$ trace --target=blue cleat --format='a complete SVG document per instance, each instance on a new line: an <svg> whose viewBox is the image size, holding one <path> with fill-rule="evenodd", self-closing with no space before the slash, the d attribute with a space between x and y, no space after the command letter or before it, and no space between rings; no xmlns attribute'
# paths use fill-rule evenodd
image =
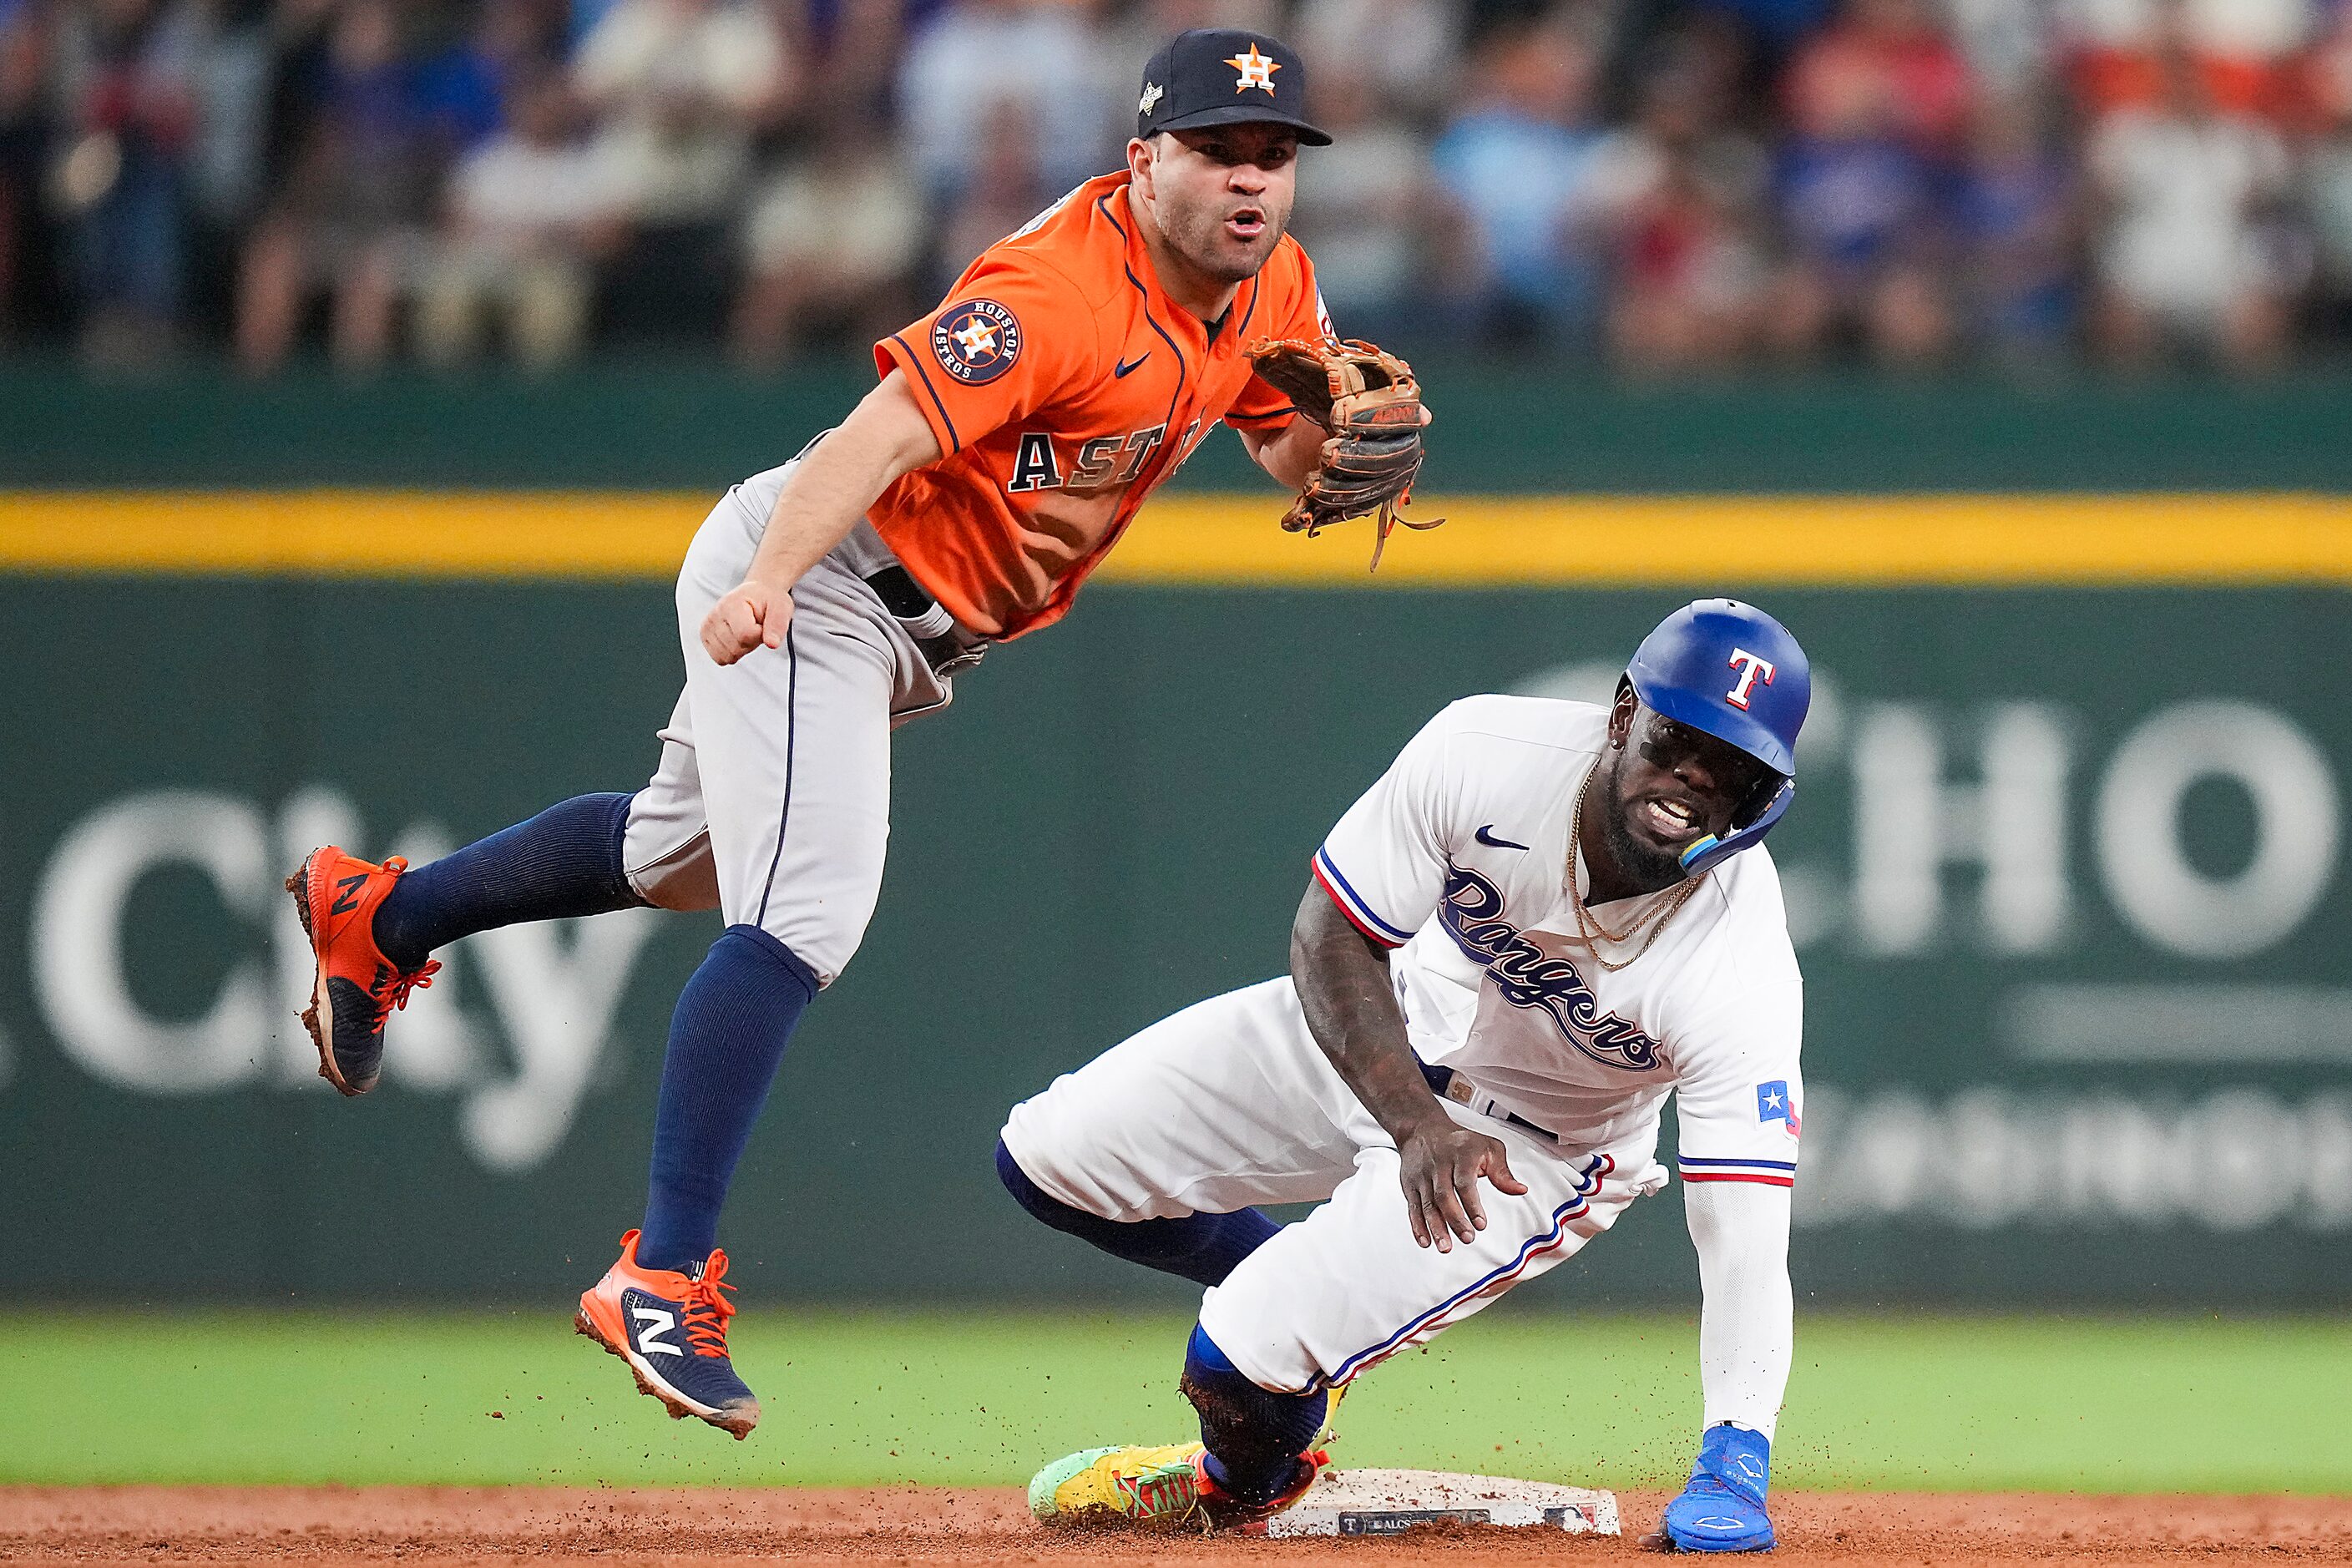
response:
<svg viewBox="0 0 2352 1568"><path fill-rule="evenodd" d="M582 1296L574 1328L627 1363L642 1392L659 1400L674 1418L696 1417L743 1439L761 1416L758 1400L733 1370L727 1344L727 1323L737 1309L724 1295L727 1255L719 1249L688 1272L650 1268L636 1261L637 1230L630 1230L622 1237L622 1256L599 1283Z"/></svg>
<svg viewBox="0 0 2352 1568"><path fill-rule="evenodd" d="M1768 1489L1769 1440L1760 1434L1724 1423L1709 1428L1703 1436L1700 1452L1685 1490L1666 1506L1657 1534L1644 1542L1666 1550L1720 1552L1771 1551L1777 1540L1765 1507Z"/></svg>

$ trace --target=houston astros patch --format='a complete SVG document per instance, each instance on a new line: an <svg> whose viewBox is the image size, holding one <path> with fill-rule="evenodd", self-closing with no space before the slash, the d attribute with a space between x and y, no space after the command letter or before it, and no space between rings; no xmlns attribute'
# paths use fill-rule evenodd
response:
<svg viewBox="0 0 2352 1568"><path fill-rule="evenodd" d="M962 384L976 385L989 383L1013 367L1022 347L1021 327L1012 311L993 300L979 299L952 305L937 316L930 339L935 356L949 375Z"/></svg>

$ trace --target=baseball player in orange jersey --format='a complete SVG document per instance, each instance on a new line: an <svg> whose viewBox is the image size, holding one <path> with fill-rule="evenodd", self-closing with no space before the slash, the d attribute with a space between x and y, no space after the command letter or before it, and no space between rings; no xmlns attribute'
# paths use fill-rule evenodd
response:
<svg viewBox="0 0 2352 1568"><path fill-rule="evenodd" d="M875 346L881 384L795 459L734 487L698 531L679 574L675 601L688 675L651 781L635 793L578 796L430 865L372 864L331 845L313 851L289 882L318 958L310 1024L325 1077L353 1096L376 1082L387 1016L436 971L431 952L463 934L509 923L645 905L721 912L727 927L678 997L663 1065L646 1216L604 1279L582 1297L576 1327L629 1363L645 1393L741 1437L759 1419L757 1400L730 1366L718 1218L733 1171L802 1011L851 959L873 910L884 865L891 728L949 702L953 682L991 644L1053 623L1154 489L1223 419L1272 477L1296 488L1333 463L1323 430L1253 370L1252 342L1328 336L1309 259L1287 235L1298 146L1329 142L1304 119L1304 70L1294 53L1264 34L1202 29L1180 36L1147 66L1126 168L1085 184L975 261L936 311ZM1403 436L1418 463L1418 405L1403 409Z"/></svg>

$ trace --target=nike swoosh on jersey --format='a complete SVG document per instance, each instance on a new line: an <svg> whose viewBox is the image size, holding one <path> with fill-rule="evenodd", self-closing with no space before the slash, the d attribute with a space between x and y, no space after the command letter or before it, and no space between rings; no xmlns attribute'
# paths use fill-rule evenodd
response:
<svg viewBox="0 0 2352 1568"><path fill-rule="evenodd" d="M1491 831L1495 824L1488 824L1481 826L1474 834L1475 840L1483 845L1517 850L1526 850L1528 846L1493 837Z"/></svg>
<svg viewBox="0 0 2352 1568"><path fill-rule="evenodd" d="M1115 379L1121 379L1141 365L1150 355L1150 351L1147 350L1146 353L1129 361L1117 364L1114 373Z"/></svg>

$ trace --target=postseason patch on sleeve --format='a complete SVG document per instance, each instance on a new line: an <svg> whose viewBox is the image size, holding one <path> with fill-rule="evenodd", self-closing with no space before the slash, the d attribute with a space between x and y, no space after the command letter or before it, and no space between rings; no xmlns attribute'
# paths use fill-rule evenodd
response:
<svg viewBox="0 0 2352 1568"><path fill-rule="evenodd" d="M1021 326L1011 310L992 300L978 299L950 305L936 316L930 342L936 358L948 375L961 385L980 385L992 382L1011 369L1020 354L1023 340Z"/></svg>

